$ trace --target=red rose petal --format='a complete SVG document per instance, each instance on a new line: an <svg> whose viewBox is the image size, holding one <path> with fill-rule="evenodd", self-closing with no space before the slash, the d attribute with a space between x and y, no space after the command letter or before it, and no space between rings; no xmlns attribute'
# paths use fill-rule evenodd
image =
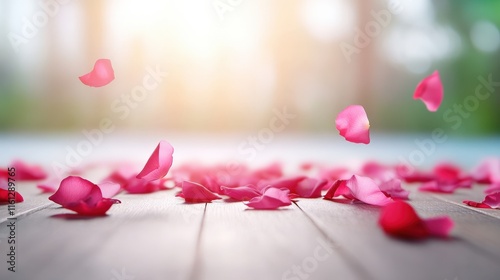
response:
<svg viewBox="0 0 500 280"><path fill-rule="evenodd" d="M441 104L443 99L443 87L439 76L439 72L437 70L432 74L425 78L417 85L413 98L416 99L421 99L429 111L433 112L437 111Z"/></svg>
<svg viewBox="0 0 500 280"><path fill-rule="evenodd" d="M80 177L70 176L61 181L60 187L58 189L49 199L59 204L63 207L74 211L81 215L96 216L104 215L111 206L113 204L120 203L120 201L115 199L103 198L101 190L99 187L91 182Z"/></svg>
<svg viewBox="0 0 500 280"><path fill-rule="evenodd" d="M113 81L115 77L114 75L114 71L112 67L110 59L98 59L95 63L92 71L91 72L80 77L79 78L82 83L88 86L95 87L101 87L106 85Z"/></svg>
<svg viewBox="0 0 500 280"><path fill-rule="evenodd" d="M253 198L261 195L261 193L257 190L255 186L249 185L247 186L243 186L232 188L223 187L224 194L235 200L240 201L247 201Z"/></svg>
<svg viewBox="0 0 500 280"><path fill-rule="evenodd" d="M369 130L369 121L365 111L363 107L359 105L351 105L346 108L341 112L338 115L335 122L337 130L339 130L341 136L343 136L347 141L355 143L362 143L366 144L370 143Z"/></svg>
<svg viewBox="0 0 500 280"><path fill-rule="evenodd" d="M283 206L291 205L291 200L289 197L289 189L279 189L272 187L268 187L270 188L265 189L264 193L260 196L252 198L246 205L255 209L266 210L273 210Z"/></svg>
<svg viewBox="0 0 500 280"><path fill-rule="evenodd" d="M411 205L403 201L396 201L387 205L382 209L379 220L379 224L387 234L398 238L409 239L421 239L432 236L444 238L448 237L454 225L453 221L448 217L437 217L426 219L421 219L417 214Z"/></svg>
<svg viewBox="0 0 500 280"><path fill-rule="evenodd" d="M12 199L12 194L10 195L8 194L13 192L7 190L7 189L0 188L0 204L5 204L9 203L9 199ZM16 191L14 191L14 200L16 203L23 202L24 200L23 196L18 192Z"/></svg>
<svg viewBox="0 0 500 280"><path fill-rule="evenodd" d="M184 198L186 202L191 203L201 203L210 202L214 200L220 199L220 197L213 193L203 186L197 183L186 181L182 182L182 192L176 195L180 197Z"/></svg>
<svg viewBox="0 0 500 280"><path fill-rule="evenodd" d="M15 168L15 179L19 181L28 180L40 180L45 179L47 178L47 174L44 169L40 166L36 165L30 165L20 160L16 160L11 163L11 166Z"/></svg>
<svg viewBox="0 0 500 280"><path fill-rule="evenodd" d="M357 175L353 175L349 180L340 180L335 183L327 192L324 197L327 199L333 199L334 197L343 196L348 199L357 200L361 201L368 204L374 205L383 206L393 201L392 199L388 197L382 192L377 184L370 178Z"/></svg>
<svg viewBox="0 0 500 280"><path fill-rule="evenodd" d="M173 160L173 154L174 150L172 146L168 142L164 141L160 141L160 142L148 160L143 169L137 176L138 179L144 179L150 181L152 181L163 178L168 172L172 164Z"/></svg>
<svg viewBox="0 0 500 280"><path fill-rule="evenodd" d="M500 209L500 192L496 192L494 193L488 194L482 202L477 202L466 200L462 202L468 205L474 207L479 208L483 208Z"/></svg>

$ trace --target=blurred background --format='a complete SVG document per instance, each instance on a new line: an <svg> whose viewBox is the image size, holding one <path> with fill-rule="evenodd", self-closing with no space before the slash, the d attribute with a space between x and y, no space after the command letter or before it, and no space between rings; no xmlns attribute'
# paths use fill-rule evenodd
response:
<svg viewBox="0 0 500 280"><path fill-rule="evenodd" d="M383 0L164 0L43 0L31 1L1 0L0 8L0 132L75 131L98 127L100 120L107 117L121 130L154 130L216 132L249 131L267 127L276 110L289 112L297 116L286 129L298 132L335 132L334 121L339 111L350 104L361 104L366 108L373 130L383 132L424 132L443 127L449 134L468 135L490 135L500 133L500 87L486 100L474 104L474 95L480 76L500 82L500 1L490 0L393 1ZM445 101L437 113L429 113L421 102L411 99L417 83L436 69L440 71L445 91ZM142 85L143 79L153 68L169 73L144 99L130 105L130 114L122 118L112 108L112 104L130 96L133 88ZM98 58L107 58L112 61L116 78L111 84L100 88L86 87L77 78L89 72ZM457 104L472 108L457 128L444 115ZM448 117L458 115L453 110Z"/></svg>

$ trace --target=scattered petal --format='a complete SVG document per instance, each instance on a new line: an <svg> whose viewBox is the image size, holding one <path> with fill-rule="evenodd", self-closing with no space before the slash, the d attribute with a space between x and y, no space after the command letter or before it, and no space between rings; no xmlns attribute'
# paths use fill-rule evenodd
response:
<svg viewBox="0 0 500 280"><path fill-rule="evenodd" d="M221 198L215 194L211 192L206 188L200 184L188 181L184 181L182 184L182 192L176 195L180 197L184 198L186 202L191 203L204 203L213 201Z"/></svg>
<svg viewBox="0 0 500 280"><path fill-rule="evenodd" d="M328 190L324 197L326 199L332 199L336 197L342 196L348 199L361 201L367 204L382 206L386 205L394 200L389 198L382 192L377 184L370 178L357 175L353 175L349 180L340 180L336 181L334 185Z"/></svg>
<svg viewBox="0 0 500 280"><path fill-rule="evenodd" d="M247 186L243 186L232 188L223 187L224 194L235 200L240 201L247 201L255 197L262 195L256 188L255 186L249 185Z"/></svg>
<svg viewBox="0 0 500 280"><path fill-rule="evenodd" d="M265 189L264 193L260 196L252 198L246 205L250 207L255 209L266 210L271 210L279 208L279 207L291 205L291 200L289 197L289 189L280 189L272 187L268 187L270 188Z"/></svg>
<svg viewBox="0 0 500 280"><path fill-rule="evenodd" d="M394 201L383 208L380 215L379 224L387 234L398 238L409 239L422 239L427 237L434 236L443 238L448 237L450 232L453 227L453 221L448 217L438 217L424 220L419 217L411 205L403 201Z"/></svg>
<svg viewBox="0 0 500 280"><path fill-rule="evenodd" d="M120 184L112 182L109 182L105 181L107 182L102 182L98 184L97 184L101 191L104 198L109 198L113 197L118 194L121 190L121 188Z"/></svg>
<svg viewBox="0 0 500 280"><path fill-rule="evenodd" d="M488 194L482 202L477 202L465 200L462 202L466 204L466 205L478 208L500 209L500 192L498 192L494 193Z"/></svg>
<svg viewBox="0 0 500 280"><path fill-rule="evenodd" d="M439 73L437 70L432 74L425 78L417 85L413 98L416 99L421 99L429 111L433 112L437 111L441 104L443 99L443 87L440 78Z"/></svg>
<svg viewBox="0 0 500 280"><path fill-rule="evenodd" d="M351 105L338 114L336 121L336 127L339 131L341 136L343 136L347 141L355 143L362 143L366 144L370 143L369 130L369 121L366 113L363 107L359 105Z"/></svg>
<svg viewBox="0 0 500 280"><path fill-rule="evenodd" d="M307 198L316 198L321 197L321 192L326 185L328 184L328 180L319 180L311 178L307 178L299 182L291 189L290 190L292 194L296 194L298 197Z"/></svg>
<svg viewBox="0 0 500 280"><path fill-rule="evenodd" d="M58 189L49 199L59 204L63 207L74 211L81 215L96 216L104 215L108 211L112 204L120 203L120 201L115 199L103 198L101 190L98 186L89 181L77 176L70 176L62 180Z"/></svg>
<svg viewBox="0 0 500 280"><path fill-rule="evenodd" d="M493 183L488 186L486 190L485 188L485 193L487 194L491 194L496 192L500 192L500 182L495 182L497 183Z"/></svg>
<svg viewBox="0 0 500 280"><path fill-rule="evenodd" d="M7 189L2 188L4 187L0 187L0 204L9 204L12 199L16 202L15 203L23 202L24 200L23 196L18 192L16 191L10 191Z"/></svg>
<svg viewBox="0 0 500 280"><path fill-rule="evenodd" d="M106 85L113 81L115 77L114 75L114 71L112 67L110 59L98 59L95 63L93 70L91 72L80 77L79 78L82 83L88 86L95 87L101 87Z"/></svg>
<svg viewBox="0 0 500 280"><path fill-rule="evenodd" d="M44 169L40 166L36 165L32 165L28 164L23 161L19 160L16 160L11 163L11 166L15 168L15 179L19 181L30 180L40 180L45 179L47 178L47 174Z"/></svg>
<svg viewBox="0 0 500 280"><path fill-rule="evenodd" d="M174 150L172 146L168 142L164 141L160 141L160 142L148 160L143 169L137 176L138 179L144 179L148 181L152 181L160 179L164 177L168 172L172 164L173 160L173 154Z"/></svg>
<svg viewBox="0 0 500 280"><path fill-rule="evenodd" d="M500 183L500 158L487 158L480 163L472 172L472 176L477 183L484 184Z"/></svg>
<svg viewBox="0 0 500 280"><path fill-rule="evenodd" d="M401 180L397 179L391 179L391 180L384 182L379 185L380 190L390 197L394 199L399 199L408 200L409 198L409 191L403 189L401 184Z"/></svg>

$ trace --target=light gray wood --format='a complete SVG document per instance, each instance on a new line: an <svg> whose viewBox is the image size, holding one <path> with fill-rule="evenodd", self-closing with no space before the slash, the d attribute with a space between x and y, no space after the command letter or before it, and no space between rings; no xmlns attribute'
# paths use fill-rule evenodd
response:
<svg viewBox="0 0 500 280"><path fill-rule="evenodd" d="M234 279L244 280L249 279L307 279L349 279L362 279L354 268L336 248L336 244L332 245L332 250L328 253L323 245L329 241L295 205L274 211L256 210L251 210L242 203L226 203L216 202L207 205L200 243L199 259L197 267L198 271L193 279L205 280ZM304 274L302 276L293 272L293 266L298 266ZM319 251L320 258L315 258L315 250Z"/></svg>
<svg viewBox="0 0 500 280"><path fill-rule="evenodd" d="M61 218L55 218L54 215L67 214L72 212L66 209L51 207L19 219L16 223L17 261L17 273L7 271L5 261L6 244L2 241L2 266L0 270L0 279L37 279L44 280L69 279L122 280L114 274L121 275L122 271L136 279L186 279L190 273L196 251L196 242L205 205L185 205L182 200L174 197L174 190L144 195L120 195L123 204L114 205L109 212L107 217L69 220ZM6 235L6 227L1 227L0 234Z"/></svg>
<svg viewBox="0 0 500 280"><path fill-rule="evenodd" d="M52 201L48 200L49 195L45 194L42 194L40 189L36 188L36 183L32 182L16 182L16 191L20 193L23 196L24 200L23 202L15 204L15 217L19 217L24 216L50 206L50 205L54 205ZM10 217L7 204L3 204L5 205L0 205L0 226L3 226L7 222L7 218Z"/></svg>
<svg viewBox="0 0 500 280"><path fill-rule="evenodd" d="M422 242L407 242L394 239L386 235L378 225L379 207L362 204L345 204L322 200L301 199L298 203L299 207L313 219L320 229L333 239L344 245L346 250L355 257L357 261L365 265L372 276L376 279L497 279L500 273L499 258L489 256L463 240L469 237L464 237L464 233L471 225L462 219L458 219L452 212L460 211L459 207L441 202L442 211L423 200L415 200L411 202L422 216L430 216L447 213L454 218L457 223L457 229L450 240L430 240ZM500 231L497 227L496 231L489 232L488 236L500 236ZM421 209L433 206L432 214ZM472 211L469 215L476 216Z"/></svg>

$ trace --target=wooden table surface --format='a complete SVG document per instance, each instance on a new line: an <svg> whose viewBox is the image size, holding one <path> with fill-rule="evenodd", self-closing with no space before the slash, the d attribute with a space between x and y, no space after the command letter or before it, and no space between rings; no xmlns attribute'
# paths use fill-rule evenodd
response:
<svg viewBox="0 0 500 280"><path fill-rule="evenodd" d="M407 242L394 239L385 235L377 224L380 208L363 204L347 204L318 199L299 199L297 203L276 211L249 210L242 202L215 201L211 203L187 204L175 196L176 189L141 195L121 194L117 196L123 204L114 205L105 217L87 219L64 215L72 212L48 201L48 195L40 193L33 183L19 183L16 188L25 198L25 202L16 205L16 273L7 270L8 237L7 205L0 205L0 280L43 280L71 279L80 280L145 280L176 279L197 280L294 279L434 279L438 280L471 279L500 279L500 210L471 209L460 202L465 199L482 201L484 187L476 186L471 189L462 189L451 195L416 192L417 185L404 186L411 190L410 201L421 216L449 215L456 223L451 238L447 240L432 239L422 242ZM278 136L262 150L250 164L260 164L273 158L280 159L288 166L309 160L321 160L325 163L351 165L370 158L391 162L415 149L414 136L394 137L384 135L367 146L355 145L339 141L335 135L311 137ZM234 135L226 137L204 137L160 135L137 137L114 135L96 147L84 161L105 160L127 160L142 166L160 139L168 139L175 146L174 163L196 159L207 162L229 158L245 138ZM4 135L0 138L1 164L5 166L15 157L48 165L64 158L64 147L78 144L80 137L62 136L30 137L25 135ZM498 138L453 140L437 147L433 154L428 156L427 165L447 158L468 168L487 155L499 155ZM87 177L95 180L99 175L94 172Z"/></svg>

